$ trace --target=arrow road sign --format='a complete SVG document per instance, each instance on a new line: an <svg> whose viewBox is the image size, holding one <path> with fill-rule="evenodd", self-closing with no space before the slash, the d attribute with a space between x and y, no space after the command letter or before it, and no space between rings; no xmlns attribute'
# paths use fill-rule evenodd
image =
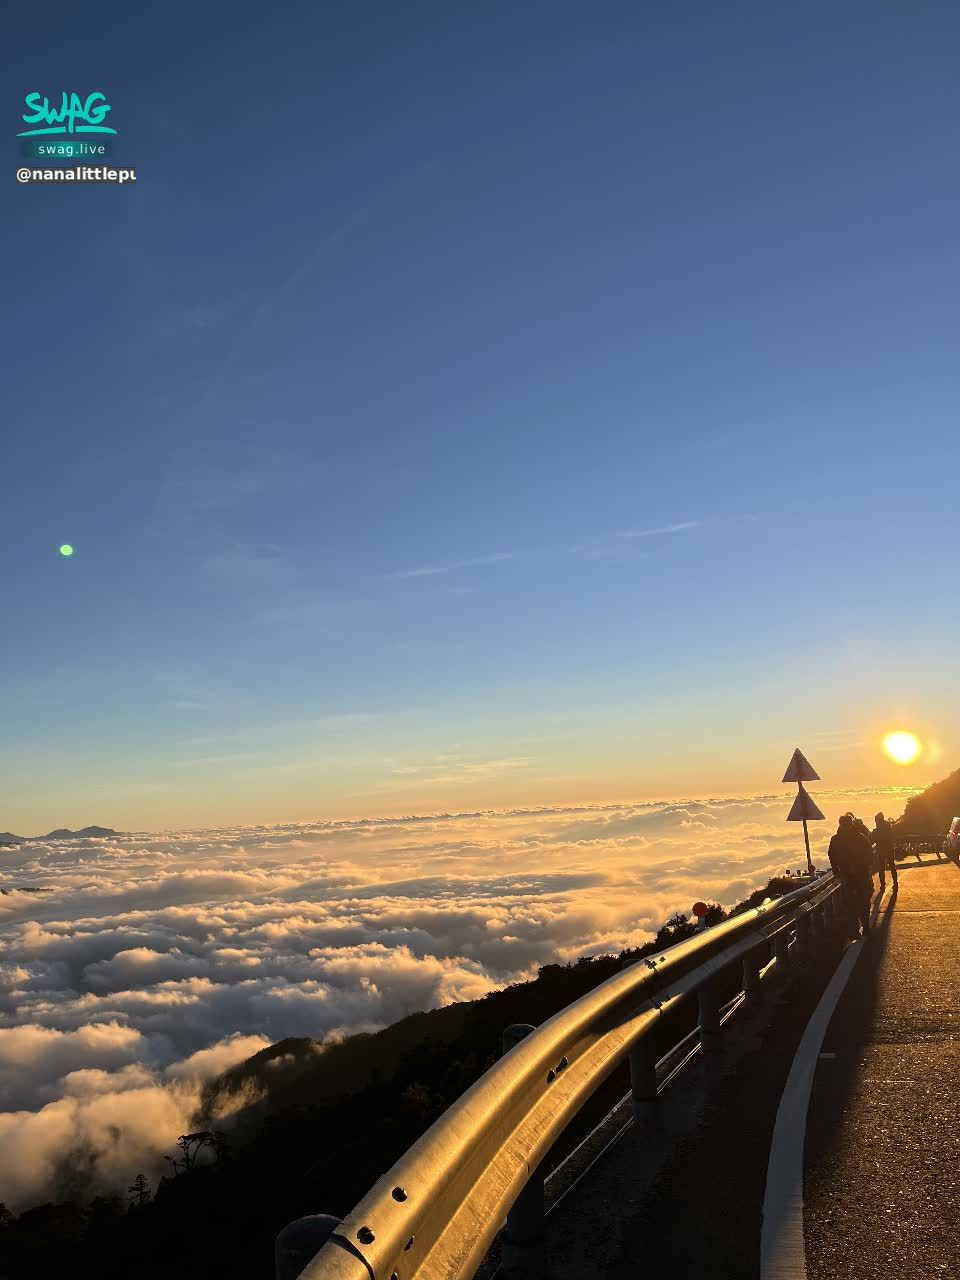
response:
<svg viewBox="0 0 960 1280"><path fill-rule="evenodd" d="M786 820L802 822L807 862L807 873L812 877L814 873L807 824L808 820L823 820L824 816L804 788L803 781L819 781L819 776L800 750L796 747L783 778L783 783L796 782L798 786L798 795Z"/></svg>
<svg viewBox="0 0 960 1280"><path fill-rule="evenodd" d="M824 820L824 815L807 792L801 788L788 815L787 821Z"/></svg>
<svg viewBox="0 0 960 1280"><path fill-rule="evenodd" d="M815 781L819 780L819 776L799 749L796 748L783 778L783 783L792 782Z"/></svg>

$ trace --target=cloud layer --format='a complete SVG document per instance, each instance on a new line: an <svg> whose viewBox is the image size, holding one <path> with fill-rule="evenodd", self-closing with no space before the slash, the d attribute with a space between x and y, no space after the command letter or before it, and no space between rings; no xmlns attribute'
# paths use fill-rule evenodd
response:
<svg viewBox="0 0 960 1280"><path fill-rule="evenodd" d="M784 821L790 798L784 795L627 806L518 811L154 834L25 844L0 855L0 995L0 1199L19 1207L67 1189L80 1151L88 1183L92 1171L110 1182L161 1169L161 1156L189 1126L202 1082L273 1041L292 1035L328 1039L385 1025L413 1011L478 997L547 963L641 944L675 910L687 911L698 896L733 904L773 873L802 862L798 829ZM828 819L849 806L872 815L878 794L819 794ZM885 792L882 807L897 813L907 794Z"/></svg>

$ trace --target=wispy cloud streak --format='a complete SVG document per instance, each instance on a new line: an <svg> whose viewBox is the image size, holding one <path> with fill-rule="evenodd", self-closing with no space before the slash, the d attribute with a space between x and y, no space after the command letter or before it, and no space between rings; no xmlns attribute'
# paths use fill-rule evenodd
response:
<svg viewBox="0 0 960 1280"><path fill-rule="evenodd" d="M573 556L583 553L594 553L605 546L628 540L663 537L697 529L703 526L703 520L689 520L671 524L640 529L632 529L606 535L557 551L509 551L467 558L444 564L429 565L397 571L387 576L394 580L405 580L446 575L473 568L493 565L507 562L542 561Z"/></svg>
<svg viewBox="0 0 960 1280"><path fill-rule="evenodd" d="M389 576L395 579L403 579L428 577L453 573L465 569L486 566L522 558L522 554L514 552L503 552L468 558L445 565L424 566L412 569L397 571Z"/></svg>
<svg viewBox="0 0 960 1280"><path fill-rule="evenodd" d="M703 523L701 520L690 520L667 525L643 529L623 531L616 536L623 538L644 538L675 534L702 527Z"/></svg>

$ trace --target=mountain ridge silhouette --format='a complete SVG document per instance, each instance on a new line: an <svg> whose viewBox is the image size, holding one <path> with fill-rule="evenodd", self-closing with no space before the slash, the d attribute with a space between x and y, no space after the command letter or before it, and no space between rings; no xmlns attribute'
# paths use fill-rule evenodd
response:
<svg viewBox="0 0 960 1280"><path fill-rule="evenodd" d="M20 836L10 832L0 832L0 846L56 839L89 838L100 838L116 836L122 833L112 829L93 825L76 830L64 828L55 829L47 834L28 837Z"/></svg>

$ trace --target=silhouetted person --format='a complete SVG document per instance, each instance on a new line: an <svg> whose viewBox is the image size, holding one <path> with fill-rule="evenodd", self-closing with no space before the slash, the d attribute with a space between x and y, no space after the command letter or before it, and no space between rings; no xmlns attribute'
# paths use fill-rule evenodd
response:
<svg viewBox="0 0 960 1280"><path fill-rule="evenodd" d="M870 842L871 838L871 832L862 819L852 814L848 815L852 818L855 830Z"/></svg>
<svg viewBox="0 0 960 1280"><path fill-rule="evenodd" d="M873 876L876 870L872 836L872 829L859 817L854 814L854 826L856 831L866 842L870 849L869 873L870 877L870 891L872 897L873 889Z"/></svg>
<svg viewBox="0 0 960 1280"><path fill-rule="evenodd" d="M895 840L892 826L881 811L875 815L876 827L871 836L872 843L876 851L876 859L881 893L885 888L885 872L889 868L891 874L893 890L898 890L898 877L895 859Z"/></svg>
<svg viewBox="0 0 960 1280"><path fill-rule="evenodd" d="M870 930L870 908L873 890L872 872L873 852L869 839L856 826L856 821L851 813L840 816L837 832L831 839L828 850L829 863L840 880L845 903L851 920L851 937L855 939L859 934L858 924L865 936Z"/></svg>

